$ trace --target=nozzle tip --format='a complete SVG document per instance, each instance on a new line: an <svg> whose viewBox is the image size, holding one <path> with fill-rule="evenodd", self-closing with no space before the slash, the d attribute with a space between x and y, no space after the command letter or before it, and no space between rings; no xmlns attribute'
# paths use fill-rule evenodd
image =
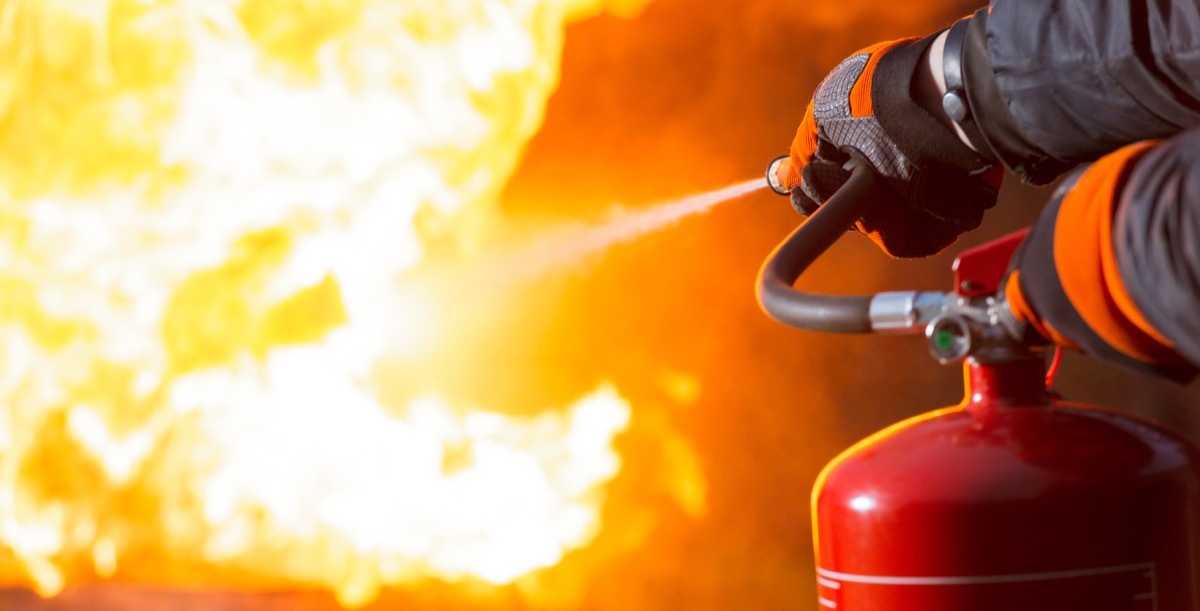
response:
<svg viewBox="0 0 1200 611"><path fill-rule="evenodd" d="M766 172L766 180L771 189L778 194L786 196L790 196L790 190L783 186L783 182L790 167L790 157L786 154L773 159L768 166Z"/></svg>

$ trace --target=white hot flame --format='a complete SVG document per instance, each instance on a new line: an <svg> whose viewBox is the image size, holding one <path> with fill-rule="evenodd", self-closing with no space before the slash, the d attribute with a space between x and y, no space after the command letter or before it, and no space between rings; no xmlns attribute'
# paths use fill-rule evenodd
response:
<svg viewBox="0 0 1200 611"><path fill-rule="evenodd" d="M630 406L606 385L562 411L521 418L448 404L433 396L387 405L376 391L376 364L387 356L420 354L439 341L435 302L397 285L396 276L422 261L421 213L467 246L540 120L556 78L564 20L605 8L592 0L368 0L291 3L280 0L100 0L16 0L0 6L0 116L10 127L0 139L0 402L0 538L19 570L10 580L51 596L71 582L100 578L156 580L189 571L235 577L239 583L304 583L331 587L346 605L368 603L382 587L433 577L506 583L558 559L596 534L604 486L621 466L611 444L629 420ZM645 0L608 3L619 14L635 13Z"/></svg>

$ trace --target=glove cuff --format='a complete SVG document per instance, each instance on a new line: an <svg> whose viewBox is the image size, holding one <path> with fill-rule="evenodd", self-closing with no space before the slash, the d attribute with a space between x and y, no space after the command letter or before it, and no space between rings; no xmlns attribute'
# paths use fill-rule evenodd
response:
<svg viewBox="0 0 1200 611"><path fill-rule="evenodd" d="M872 88L872 99L876 116L884 130L898 143L902 143L905 152L914 162L933 166L920 168L926 170L950 169L966 175L978 175L991 168L992 162L969 147L960 140L956 132L919 104L912 94L914 76L928 48L941 32L925 38L897 46L880 59Z"/></svg>

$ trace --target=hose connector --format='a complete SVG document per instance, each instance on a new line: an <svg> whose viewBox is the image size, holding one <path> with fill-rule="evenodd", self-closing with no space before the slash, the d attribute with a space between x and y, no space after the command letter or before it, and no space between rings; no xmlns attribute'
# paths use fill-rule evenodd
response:
<svg viewBox="0 0 1200 611"><path fill-rule="evenodd" d="M872 332L897 334L922 332L926 325L946 309L947 295L940 292L903 291L905 292L885 292L877 293L871 298L869 312Z"/></svg>

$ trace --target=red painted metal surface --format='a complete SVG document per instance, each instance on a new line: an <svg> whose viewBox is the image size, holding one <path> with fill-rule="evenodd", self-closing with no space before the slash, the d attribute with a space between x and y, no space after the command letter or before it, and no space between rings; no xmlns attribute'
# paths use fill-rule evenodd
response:
<svg viewBox="0 0 1200 611"><path fill-rule="evenodd" d="M1200 457L1193 445L1149 423L1102 409L1055 401L1044 392L1042 360L1034 358L992 365L970 364L967 368L967 395L962 405L937 411L898 424L859 443L832 462L821 475L813 494L820 608L853 611L1193 611L1197 610L1197 543L1200 539Z"/></svg>
<svg viewBox="0 0 1200 611"><path fill-rule="evenodd" d="M962 252L955 260L953 264L955 287L957 293L966 297L981 297L995 294L999 289L1013 255L1030 230L1027 228Z"/></svg>

